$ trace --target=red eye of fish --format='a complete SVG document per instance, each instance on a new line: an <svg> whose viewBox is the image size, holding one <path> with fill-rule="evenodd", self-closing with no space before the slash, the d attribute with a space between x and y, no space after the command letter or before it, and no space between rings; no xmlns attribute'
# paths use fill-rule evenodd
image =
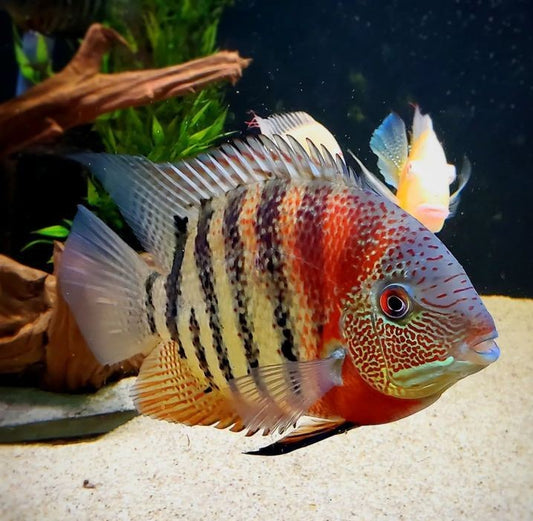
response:
<svg viewBox="0 0 533 521"><path fill-rule="evenodd" d="M379 299L379 302L381 309L386 316L392 319L400 319L405 317L410 311L410 300L406 290L402 286L395 284L391 284L383 289Z"/></svg>

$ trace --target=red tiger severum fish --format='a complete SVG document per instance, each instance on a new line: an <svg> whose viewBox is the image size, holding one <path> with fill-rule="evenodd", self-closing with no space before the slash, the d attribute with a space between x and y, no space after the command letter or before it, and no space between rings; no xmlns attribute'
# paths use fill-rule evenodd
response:
<svg viewBox="0 0 533 521"><path fill-rule="evenodd" d="M448 386L495 361L499 354L494 323L459 263L433 233L384 197L361 188L339 155L335 158L310 144L306 152L293 138L269 140L262 135L177 164L154 164L141 157L80 154L75 158L88 165L110 193L142 244L157 260L160 269L153 270L111 230L82 206L74 221L59 270L59 285L90 348L101 363L117 362L141 351L146 354L135 389L135 401L141 412L164 420L253 432L284 432L304 416L314 418L258 454L283 453L360 425L389 422L418 411L435 401Z"/></svg>

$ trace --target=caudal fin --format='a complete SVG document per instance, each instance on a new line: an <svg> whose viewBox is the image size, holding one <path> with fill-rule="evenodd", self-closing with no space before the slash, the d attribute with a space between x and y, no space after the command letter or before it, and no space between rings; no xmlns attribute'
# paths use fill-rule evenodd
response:
<svg viewBox="0 0 533 521"><path fill-rule="evenodd" d="M151 295L153 283L159 274L151 271L144 261L115 233L87 209L79 206L61 260L58 273L60 291L73 312L77 323L89 347L100 363L111 364L128 358L136 354L150 352L160 339L155 330L154 311Z"/></svg>

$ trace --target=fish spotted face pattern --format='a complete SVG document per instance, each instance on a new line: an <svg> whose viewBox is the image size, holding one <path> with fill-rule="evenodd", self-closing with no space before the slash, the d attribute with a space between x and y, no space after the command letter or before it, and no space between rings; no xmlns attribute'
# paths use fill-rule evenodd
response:
<svg viewBox="0 0 533 521"><path fill-rule="evenodd" d="M362 378L375 389L388 395L403 398L422 398L440 393L458 380L481 369L498 358L499 351L493 340L497 335L493 321L460 264L434 235L422 226L413 226L414 220L399 208L368 220L359 221L360 226L369 228L362 246L358 243L352 250L366 249L366 254L356 253L357 257L366 259L366 264L358 281L345 296L342 306L341 328L352 359Z"/></svg>

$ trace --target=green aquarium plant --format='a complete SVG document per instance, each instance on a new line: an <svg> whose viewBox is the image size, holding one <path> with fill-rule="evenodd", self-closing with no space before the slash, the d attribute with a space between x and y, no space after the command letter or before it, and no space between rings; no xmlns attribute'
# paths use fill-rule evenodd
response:
<svg viewBox="0 0 533 521"><path fill-rule="evenodd" d="M95 126L108 152L143 155L154 161L176 161L185 157L195 155L212 146L214 142L224 136L224 126L228 110L224 103L224 86L213 86L183 98L176 98L146 106L118 111L98 118ZM163 67L184 62L215 52L217 29L224 8L232 4L230 0L142 0L142 23L128 29L126 35L135 51L134 65L141 67ZM105 66L109 72L116 72L132 68L132 54L117 51L106 61ZM121 20L110 19L109 24L124 33Z"/></svg>
<svg viewBox="0 0 533 521"><path fill-rule="evenodd" d="M129 6L123 1L114 2L106 12L104 22L122 34L128 42L130 49L117 47L105 57L102 66L103 72L111 73L141 68L160 68L181 63L214 53L216 49L217 30L224 8L232 4L233 0L132 0L135 9L124 12ZM228 111L224 101L225 84L212 86L184 97L171 99L146 106L126 109L103 115L96 120L94 128L99 135L107 152L120 154L143 155L154 161L176 161L189 156L193 156L211 147L216 141L225 136L224 127ZM88 178L86 203L98 216L119 233L124 229L124 222L114 203L97 181ZM67 238L69 229L65 223L35 231L39 238L28 243L24 248ZM31 74L18 37L17 56L20 68ZM39 43L39 57L45 59L43 44ZM31 81L40 81L39 77L31 76ZM49 66L47 74L52 74Z"/></svg>
<svg viewBox="0 0 533 521"><path fill-rule="evenodd" d="M16 62L21 76L28 82L29 86L36 84L52 76L52 54L53 40L46 36L36 32L22 34L13 23L13 42Z"/></svg>
<svg viewBox="0 0 533 521"><path fill-rule="evenodd" d="M45 227L31 232L34 235L40 237L29 242L23 247L21 251L24 251L35 246L42 244L50 246L53 246L54 241L58 240L61 241L65 240L70 232L70 228L72 224L72 221L67 219L63 219L63 224L58 224ZM53 259L51 258L47 261L51 263Z"/></svg>
<svg viewBox="0 0 533 521"><path fill-rule="evenodd" d="M182 98L175 98L145 106L125 109L101 116L95 123L95 129L99 134L107 151L111 153L122 154L143 155L155 162L169 161L174 162L189 156L194 156L209 148L218 140L225 136L224 128L228 111L224 103L224 85L216 85ZM233 0L142 0L142 23L125 27L122 16L109 17L108 23L126 36L134 55L121 49L106 58L104 65L105 72L117 72L131 69L133 65L142 68L158 68L181 63L215 52L217 31L223 9L232 4ZM116 229L121 229L120 215L114 204L96 182L93 186L93 197L89 198L95 212L105 221Z"/></svg>

